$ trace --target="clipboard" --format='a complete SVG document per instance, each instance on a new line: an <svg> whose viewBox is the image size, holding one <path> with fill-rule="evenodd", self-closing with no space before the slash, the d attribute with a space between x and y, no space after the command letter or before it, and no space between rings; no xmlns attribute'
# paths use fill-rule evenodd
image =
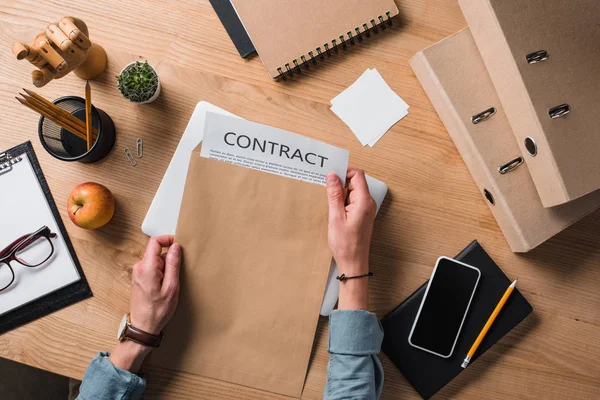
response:
<svg viewBox="0 0 600 400"><path fill-rule="evenodd" d="M40 191L41 195L36 198L46 200L48 208L43 210L48 220L39 222L40 226L44 224L50 225L53 232L57 233L57 240L55 244L55 253L60 252L59 255L49 261L45 269L58 265L51 262L61 262L60 266L68 270L62 260L68 260L72 263L73 271L70 279L66 278L62 281L67 283L54 289L46 287L47 293L0 314L0 334L18 327L92 296L91 290L63 223L30 141L28 141L4 152L0 152L0 188L11 174L22 173L28 176L33 173L33 181L39 184L38 188L32 187L27 190ZM14 239L29 232L15 232L11 230L10 235L15 237L11 239L3 238L0 249L7 245ZM5 198L0 201L0 208L10 207L9 201ZM20 273L23 273L22 269L15 268L15 274L18 278ZM0 305L3 300L2 296L8 292L0 292ZM72 277L75 273L79 276L76 280ZM39 272L32 268L32 274ZM31 167L29 172L27 168L27 163Z"/></svg>

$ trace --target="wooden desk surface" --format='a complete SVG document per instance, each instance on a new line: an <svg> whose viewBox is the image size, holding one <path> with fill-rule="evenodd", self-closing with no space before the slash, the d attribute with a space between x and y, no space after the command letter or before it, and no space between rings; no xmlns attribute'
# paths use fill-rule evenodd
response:
<svg viewBox="0 0 600 400"><path fill-rule="evenodd" d="M600 397L600 288L600 214L595 213L527 255L513 255L462 160L407 62L417 51L467 26L455 0L398 0L401 15L394 30L336 57L299 79L289 82L271 81L259 58L241 59L207 0L147 1L61 1L5 0L0 9L0 148L4 149L31 139L95 297L5 334L0 339L0 356L68 376L81 378L90 359L100 350L111 350L120 318L128 309L131 267L141 256L147 239L139 227L197 101L205 100L248 119L319 139L351 150L351 163L389 184L389 192L376 223L371 261L375 275L371 286L370 307L382 317L427 279L438 255L454 255L476 237L510 277L520 277L519 287L534 307L534 313L438 394L438 398L502 399L506 398L553 399ZM22 87L31 88L29 63L16 61L9 49L14 41L29 42L40 29L66 15L78 16L88 23L92 38L107 50L110 70L92 84L94 103L113 118L117 128L117 141L113 152L104 161L90 165L58 162L46 153L37 139L37 115L17 103L14 97ZM376 67L391 87L411 105L409 116L393 127L374 148L362 148L347 127L329 109L329 100L352 83L366 68ZM149 369L147 398L252 399L274 399L282 397L192 375ZM73 187L87 180L105 184L116 195L117 209L112 223L97 232L84 231L71 224L66 213L66 200ZM164 90L156 103L142 106L129 104L117 93L115 76L130 60L147 59L158 68ZM303 398L320 399L326 378L327 318L320 319ZM381 354L386 376L383 399L418 399L417 394L385 356ZM84 81L70 75L38 91L48 98L84 94ZM136 167L130 166L123 153L125 147L134 148L137 137L143 137L145 154Z"/></svg>

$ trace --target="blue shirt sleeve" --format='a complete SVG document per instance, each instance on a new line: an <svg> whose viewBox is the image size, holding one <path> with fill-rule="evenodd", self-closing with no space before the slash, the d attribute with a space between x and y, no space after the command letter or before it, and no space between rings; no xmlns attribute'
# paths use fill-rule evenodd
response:
<svg viewBox="0 0 600 400"><path fill-rule="evenodd" d="M76 400L135 400L140 399L146 385L144 379L128 371L115 367L108 358L109 353L99 353L90 363L87 369L80 387L80 393Z"/></svg>
<svg viewBox="0 0 600 400"><path fill-rule="evenodd" d="M382 367L377 355L380 351L383 338L383 330L380 323L375 314L366 311L356 310L337 310L330 313L329 326L329 338L328 349L330 356L327 381L324 393L324 400L348 399L359 400L378 400L382 392L384 375Z"/></svg>

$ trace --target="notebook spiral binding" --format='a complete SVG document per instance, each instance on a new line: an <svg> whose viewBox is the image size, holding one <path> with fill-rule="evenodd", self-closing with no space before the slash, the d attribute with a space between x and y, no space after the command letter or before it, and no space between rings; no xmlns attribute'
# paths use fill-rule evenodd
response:
<svg viewBox="0 0 600 400"><path fill-rule="evenodd" d="M6 153L0 153L0 175L8 172L13 169L12 168L13 165L22 160L22 156L15 157L11 157L10 154Z"/></svg>
<svg viewBox="0 0 600 400"><path fill-rule="evenodd" d="M302 67L307 70L310 68L309 64L317 65L318 59L325 60L325 53L329 58L333 53L337 53L340 46L343 50L347 50L348 45L353 46L357 43L363 42L364 38L371 38L371 33L378 34L380 29L384 31L393 24L390 12L386 12L385 15L381 15L367 23L362 24L362 27L355 27L354 32L350 31L345 34L339 35L339 39L332 39L331 44L326 43L321 47L317 47L314 51L310 51L305 55L301 55L299 58L293 59L291 64L287 62L284 66L276 68L280 78L286 81L288 77L293 78L295 72L302 73Z"/></svg>

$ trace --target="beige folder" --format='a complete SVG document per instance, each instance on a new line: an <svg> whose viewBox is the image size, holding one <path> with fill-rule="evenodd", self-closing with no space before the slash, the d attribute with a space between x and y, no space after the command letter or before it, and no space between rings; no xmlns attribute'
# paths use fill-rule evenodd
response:
<svg viewBox="0 0 600 400"><path fill-rule="evenodd" d="M332 256L327 243L327 200L325 187L200 157L200 145L192 154L175 239L184 248L179 305L173 319L166 328L163 344L151 357L150 363L166 368L187 372L294 397L301 396Z"/></svg>
<svg viewBox="0 0 600 400"><path fill-rule="evenodd" d="M598 120L600 105L600 0L459 0L460 5L509 119L543 203L547 207L568 202L600 188L600 124Z"/></svg>
<svg viewBox="0 0 600 400"><path fill-rule="evenodd" d="M513 251L526 253L600 206L600 192L595 192L570 203L550 208L543 207L526 164L522 162L522 155L502 106L468 28L417 53L410 63L460 153Z"/></svg>
<svg viewBox="0 0 600 400"><path fill-rule="evenodd" d="M381 32L386 29L392 18L398 14L398 9L393 0L302 0L230 0L271 77L279 77L296 68L304 69L321 59L355 44Z"/></svg>

